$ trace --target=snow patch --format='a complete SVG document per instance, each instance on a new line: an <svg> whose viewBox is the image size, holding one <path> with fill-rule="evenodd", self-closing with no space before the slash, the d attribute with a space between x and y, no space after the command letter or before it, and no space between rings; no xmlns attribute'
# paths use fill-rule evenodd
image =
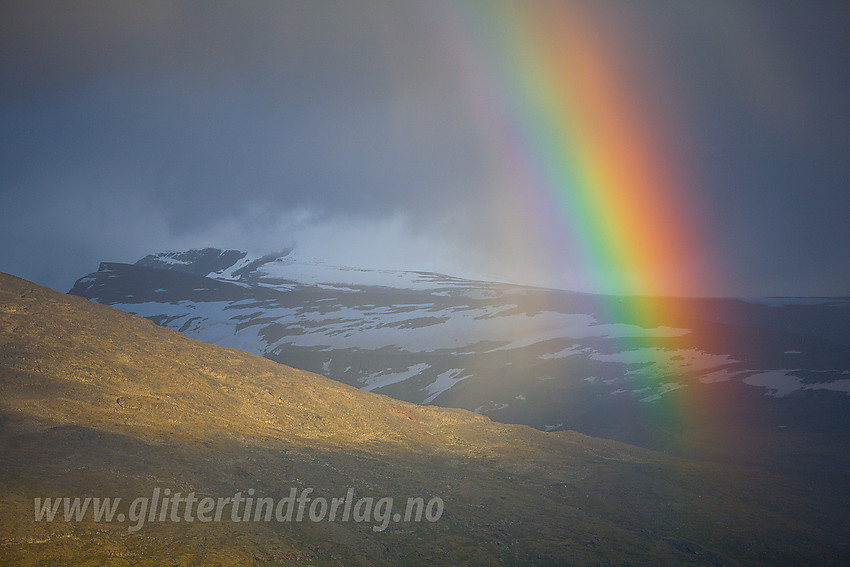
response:
<svg viewBox="0 0 850 567"><path fill-rule="evenodd" d="M400 382L404 381L413 377L430 368L430 364L420 363L407 368L404 372L381 372L367 376L361 379L362 383L367 384L359 389L370 392L376 389Z"/></svg>
<svg viewBox="0 0 850 567"><path fill-rule="evenodd" d="M850 379L840 379L832 382L807 384L803 386L803 389L812 390L827 390L844 392L850 394Z"/></svg>
<svg viewBox="0 0 850 567"><path fill-rule="evenodd" d="M644 402L654 402L658 400L666 394L672 391L685 387L685 384L678 382L671 383L665 383L661 384L653 394L640 399L639 401Z"/></svg>
<svg viewBox="0 0 850 567"><path fill-rule="evenodd" d="M572 355L587 351L587 348L583 348L579 345L573 345L557 352L544 354L537 357L538 359L547 360L552 359L565 358Z"/></svg>
<svg viewBox="0 0 850 567"><path fill-rule="evenodd" d="M775 397L783 397L792 392L801 389L803 386L801 379L790 374L793 370L771 370L750 375L743 380L744 383L753 386L761 387L767 389L767 395Z"/></svg>
<svg viewBox="0 0 850 567"><path fill-rule="evenodd" d="M704 374L698 378L700 382L706 384L728 381L734 377L748 371L731 371L727 369L720 369L706 374Z"/></svg>
<svg viewBox="0 0 850 567"><path fill-rule="evenodd" d="M596 352L591 355L592 359L602 362L613 362L627 364L652 364L655 371L664 374L676 374L703 371L739 362L727 354L720 355L708 353L698 349L664 349L656 347L651 347L606 354Z"/></svg>
<svg viewBox="0 0 850 567"><path fill-rule="evenodd" d="M457 377L463 372L463 369L452 369L438 375L436 379L430 384L425 387L424 390L431 395L424 399L422 403L424 404L428 404L441 394L469 376L465 376L460 378Z"/></svg>

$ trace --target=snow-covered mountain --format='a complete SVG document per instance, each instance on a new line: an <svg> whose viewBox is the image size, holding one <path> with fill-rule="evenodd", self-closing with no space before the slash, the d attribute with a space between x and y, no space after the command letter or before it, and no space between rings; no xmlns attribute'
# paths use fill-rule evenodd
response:
<svg viewBox="0 0 850 567"><path fill-rule="evenodd" d="M653 327L611 312L620 299L566 291L461 279L437 273L369 270L329 265L291 250L255 258L236 250L205 249L149 255L134 264L102 263L99 270L78 280L70 292L136 314L202 341L242 349L368 390L417 403L467 408L500 421L526 424L543 430L572 429L652 447L675 447L683 440L683 423L701 422L746 423L757 430L804 429L850 432L850 299L668 299L655 302L665 314L664 323Z"/></svg>

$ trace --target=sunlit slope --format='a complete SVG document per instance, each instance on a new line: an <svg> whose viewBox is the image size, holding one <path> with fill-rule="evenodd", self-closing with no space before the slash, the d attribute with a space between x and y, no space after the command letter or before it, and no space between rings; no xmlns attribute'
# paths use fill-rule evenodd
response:
<svg viewBox="0 0 850 567"><path fill-rule="evenodd" d="M377 395L239 351L201 343L139 317L0 274L0 483L0 561L11 564L161 565L166 560L178 565L488 565L625 564L714 565L843 564L848 523L843 503L822 499L816 492L749 469L685 461L638 448L568 432L544 433L527 427L498 424L468 411L414 405ZM62 496L122 497L123 514L131 500L159 488L222 498L253 489L257 495L284 498L291 488L314 488L314 495L334 498L353 488L359 496L442 498L446 510L437 522L391 522L384 531L373 531L374 523L338 522L151 522L132 534L123 522L34 522L32 499Z"/></svg>

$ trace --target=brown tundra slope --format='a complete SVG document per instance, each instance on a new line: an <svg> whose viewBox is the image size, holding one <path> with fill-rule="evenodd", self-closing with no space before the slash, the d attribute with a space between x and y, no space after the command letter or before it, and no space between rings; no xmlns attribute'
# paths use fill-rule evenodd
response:
<svg viewBox="0 0 850 567"><path fill-rule="evenodd" d="M468 411L413 405L370 393L239 351L205 344L123 312L0 273L0 564L25 565L785 565L847 564L847 504L763 470L685 460L571 432L545 433L528 427L498 424ZM155 492L216 499L240 495L279 502L293 490L313 489L301 520L259 516L225 507L220 521L205 522L179 507L164 515L132 506ZM112 521L95 521L90 508L80 521L66 520L61 505L52 521L36 520L36 498L121 498ZM350 488L361 515L331 520L316 507L317 522L309 519L312 501L346 496ZM403 518L408 497L433 503L430 516ZM393 498L392 508L376 504L383 497ZM375 506L368 515L368 496Z"/></svg>

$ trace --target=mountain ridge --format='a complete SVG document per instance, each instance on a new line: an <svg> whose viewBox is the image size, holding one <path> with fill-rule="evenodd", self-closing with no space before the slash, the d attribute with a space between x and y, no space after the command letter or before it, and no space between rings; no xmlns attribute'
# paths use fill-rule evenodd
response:
<svg viewBox="0 0 850 567"><path fill-rule="evenodd" d="M757 424L736 434L751 432L750 450L737 451L735 460L761 454L759 448L783 426L807 435L845 438L850 430L850 300L765 302L713 299L662 299L652 305L664 317L651 326L613 308L612 297L462 279L425 272L393 272L334 267L301 258L292 250L256 258L218 249L159 254L164 259L159 267L111 263L80 279L70 293L123 309L210 343L239 348L358 387L414 403L466 408L501 422L526 424L541 430L569 429L681 454L709 451L726 460L728 431L709 444L694 445L692 432L658 415L657 406L682 406L705 422L726 426L731 401L737 423ZM239 258L230 266L203 276L192 273L191 257L219 257Z"/></svg>
<svg viewBox="0 0 850 567"><path fill-rule="evenodd" d="M288 257L295 262L306 259L298 256L296 247L290 246L279 251L266 253L255 257L242 250L209 247L184 250L170 250L152 253L134 263L138 265L169 270L184 271L204 276L219 275L240 263L239 270L250 264L257 266ZM367 269L348 266L338 266L324 262L314 257L310 261L348 270L426 274L478 283L487 283L553 291L563 291L576 294L601 295L565 288L532 285L508 281L497 278L470 278L460 277L443 272L409 269L404 270L375 268ZM734 300L764 303L774 300L813 301L850 301L850 295L836 296L647 296L676 300ZM205 269L212 259L219 259L223 262L218 269Z"/></svg>

